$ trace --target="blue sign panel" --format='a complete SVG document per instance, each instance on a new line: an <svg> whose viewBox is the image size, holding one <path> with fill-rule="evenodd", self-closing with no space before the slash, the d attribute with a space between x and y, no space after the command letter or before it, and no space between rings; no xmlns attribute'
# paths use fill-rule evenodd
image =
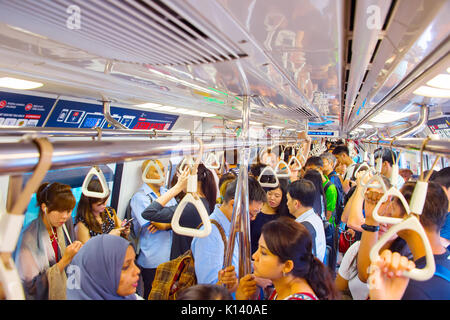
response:
<svg viewBox="0 0 450 320"><path fill-rule="evenodd" d="M53 106L56 99L27 95L4 92L0 92L0 127L10 127L14 126L25 127L38 127L42 126Z"/></svg>
<svg viewBox="0 0 450 320"><path fill-rule="evenodd" d="M57 104L48 121L45 127L61 127L84 128L89 128L98 127L106 129L115 129L105 119L103 115L103 106L98 104L93 104L64 100L60 100ZM164 130L170 130L173 126L178 117L177 115L166 114L121 108L117 107L111 107L111 116L118 121L130 129L151 130L151 129Z"/></svg>
<svg viewBox="0 0 450 320"><path fill-rule="evenodd" d="M308 135L311 136L335 136L336 134L336 132L334 131L308 131Z"/></svg>

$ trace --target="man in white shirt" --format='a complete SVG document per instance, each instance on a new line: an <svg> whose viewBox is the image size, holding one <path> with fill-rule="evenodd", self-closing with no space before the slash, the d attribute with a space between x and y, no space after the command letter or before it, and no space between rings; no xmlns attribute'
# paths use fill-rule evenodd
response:
<svg viewBox="0 0 450 320"><path fill-rule="evenodd" d="M291 183L288 187L287 200L287 204L290 214L296 218L296 221L305 225L312 235L313 239L313 252L318 259L323 262L324 260L326 248L326 239L322 219L313 211L314 198L317 191L314 185L310 180L301 179Z"/></svg>
<svg viewBox="0 0 450 320"><path fill-rule="evenodd" d="M349 154L349 150L347 146L343 145L339 145L333 150L332 154L335 155L337 162L342 164L346 166L347 169L343 178L343 184L342 182L343 191L347 194L351 187L352 187L351 180L353 176L356 164L352 159Z"/></svg>
<svg viewBox="0 0 450 320"><path fill-rule="evenodd" d="M389 149L383 148L385 149L379 149L375 151L374 155L375 161L379 158L381 157L382 161L382 163L381 174L387 178L391 180L393 170L393 166L396 161L397 163L397 157L395 153ZM400 190L404 183L405 182L403 178L399 175L398 175L395 187L399 190Z"/></svg>

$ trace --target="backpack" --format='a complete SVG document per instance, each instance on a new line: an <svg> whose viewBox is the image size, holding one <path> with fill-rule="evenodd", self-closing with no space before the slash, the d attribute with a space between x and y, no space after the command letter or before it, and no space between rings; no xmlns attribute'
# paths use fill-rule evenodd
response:
<svg viewBox="0 0 450 320"><path fill-rule="evenodd" d="M339 225L342 215L344 208L344 199L345 195L341 185L339 182L339 185L333 182L335 184L337 191L337 196L336 207L335 211L336 225ZM331 177L335 177L340 183L339 176L335 173L331 173L328 177L331 181Z"/></svg>
<svg viewBox="0 0 450 320"><path fill-rule="evenodd" d="M182 255L172 260L161 264L157 267L151 291L148 297L148 300L176 300L179 293L184 289L197 284L193 254L190 248ZM225 252L227 247L227 241L225 233L221 225L215 220L211 219L210 221L217 227L221 235L224 244ZM197 229L201 227L202 223L197 228Z"/></svg>

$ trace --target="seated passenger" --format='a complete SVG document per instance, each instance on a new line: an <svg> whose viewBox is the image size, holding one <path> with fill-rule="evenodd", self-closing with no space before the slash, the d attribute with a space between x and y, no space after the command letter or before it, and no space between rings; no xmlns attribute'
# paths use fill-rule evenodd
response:
<svg viewBox="0 0 450 320"><path fill-rule="evenodd" d="M135 258L134 249L128 241L122 238L108 234L102 234L88 240L85 245L81 249L71 264L74 275L74 279L68 279L67 290L67 300L130 300L143 299L135 294L138 283L140 271L138 267L134 264Z"/></svg>
<svg viewBox="0 0 450 320"><path fill-rule="evenodd" d="M303 225L285 217L281 217L264 225L260 239L258 250L253 254L254 264L254 273L241 278L236 294L237 300L248 300L257 292L255 277L271 279L275 289L268 300L328 300L337 299L338 295L330 273L326 266L312 255L312 241L310 233Z"/></svg>
<svg viewBox="0 0 450 320"><path fill-rule="evenodd" d="M251 235L251 248L252 255L257 249L258 245L257 241L261 234L261 229L264 224L268 222L276 219L282 216L286 216L294 218L289 212L287 205L287 180L279 178L279 184L277 187L263 188L266 192L267 196L267 201L263 205L261 211L257 215L255 219L250 223Z"/></svg>
<svg viewBox="0 0 450 320"><path fill-rule="evenodd" d="M304 179L300 179L292 183L288 186L287 203L290 214L296 217L296 221L305 225L310 232L313 239L313 251L316 257L322 262L325 256L326 244L325 234L322 220L314 211L313 207L315 195L317 191L312 182Z"/></svg>
<svg viewBox="0 0 450 320"><path fill-rule="evenodd" d="M75 228L77 239L83 243L87 242L90 238L100 234L110 234L127 238L130 231L130 226L122 227L122 222L118 217L114 209L115 208L105 206L110 194L102 199L93 197L89 197L82 194L77 209L77 213L75 219ZM94 192L102 192L102 187L99 180L93 178L89 183L87 189Z"/></svg>
<svg viewBox="0 0 450 320"><path fill-rule="evenodd" d="M219 230L216 225L212 224L212 231L207 237L201 238L196 238L192 241L191 248L194 259L196 276L198 284L216 284L219 282L218 273L223 268L225 247ZM224 202L220 207L216 207L210 218L217 221L223 230L228 240L230 236L231 226L231 221L233 210L235 193L237 186L237 180L235 180L228 185L224 198ZM254 178L249 177L248 186L249 210L250 220L254 220L266 199L266 194L264 190ZM239 264L239 246L237 238L236 240L233 253L232 263L237 271ZM205 228L202 225L201 229Z"/></svg>
<svg viewBox="0 0 450 320"><path fill-rule="evenodd" d="M169 261L172 241L172 230L159 230L147 220L142 217L142 212L155 200L168 191L162 183L143 183L140 189L133 196L130 201L131 215L134 219L133 224L134 232L139 238L139 249L137 249L137 263L141 270L144 286L144 298L148 297L151 289L157 266L162 263ZM147 178L156 180L160 178L156 168L151 166L147 173ZM176 206L177 203L175 199L171 199L166 206ZM164 167L160 161L156 159L156 163L160 168L164 174ZM142 172L144 171L150 160L147 160L142 163ZM161 229L161 226L157 226Z"/></svg>
<svg viewBox="0 0 450 320"><path fill-rule="evenodd" d="M25 229L16 259L16 263L19 275L22 280L26 299L31 300L64 300L66 296L66 274L65 270L82 246L82 242L76 241L70 244L74 236L71 214L76 202L71 190L70 186L56 182L42 184L36 193L37 203L39 207L39 216ZM62 227L65 223L70 239L69 240Z"/></svg>
<svg viewBox="0 0 450 320"><path fill-rule="evenodd" d="M148 206L142 213L142 217L148 221L166 223L170 223L177 206L167 206L168 203L181 192L186 192L189 170L187 167L178 178L177 183L164 194L159 197ZM197 193L206 209L209 214L214 210L216 201L217 189L212 172L202 164L199 163L197 175ZM191 228L198 228L201 222L201 219L197 210L193 204L188 203L181 214L180 221L180 226ZM176 258L190 249L192 237L177 234L173 233L170 258L171 260Z"/></svg>

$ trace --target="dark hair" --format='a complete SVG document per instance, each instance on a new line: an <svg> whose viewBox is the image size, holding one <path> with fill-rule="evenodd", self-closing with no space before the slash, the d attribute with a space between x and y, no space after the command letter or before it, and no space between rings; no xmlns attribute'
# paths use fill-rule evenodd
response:
<svg viewBox="0 0 450 320"><path fill-rule="evenodd" d="M446 167L439 170L434 176L432 175L429 180L439 184L447 189L450 187L450 167Z"/></svg>
<svg viewBox="0 0 450 320"><path fill-rule="evenodd" d="M323 167L323 161L321 157L315 156L313 156L308 158L304 166L305 167L309 167L307 166L313 165L318 167L321 168Z"/></svg>
<svg viewBox="0 0 450 320"><path fill-rule="evenodd" d="M248 192L249 202L255 201L258 202L267 202L267 197L266 193L259 183L256 179L252 177L248 177ZM228 184L225 194L224 198L224 202L227 203L234 198L238 180L236 179Z"/></svg>
<svg viewBox="0 0 450 320"><path fill-rule="evenodd" d="M220 177L218 186L219 188L220 189L225 181L229 180L233 180L236 179L237 176L233 172L229 172L224 174Z"/></svg>
<svg viewBox="0 0 450 320"><path fill-rule="evenodd" d="M250 170L250 174L257 179L259 179L258 178L262 171L267 165L260 162L254 163L256 164L251 165Z"/></svg>
<svg viewBox="0 0 450 320"><path fill-rule="evenodd" d="M292 217L289 212L289 210L287 206L287 195L288 179L283 178L279 178L279 185L275 187L264 187L264 189L267 195L267 192L278 189L278 188L281 190L282 194L281 202L276 210L277 211L275 212L281 216L285 216Z"/></svg>
<svg viewBox="0 0 450 320"><path fill-rule="evenodd" d="M394 164L394 161L397 161L397 154L389 149L384 148L378 148L374 153L374 158L375 160L381 157L383 162L387 161L391 166Z"/></svg>
<svg viewBox="0 0 450 320"><path fill-rule="evenodd" d="M301 179L293 182L288 186L288 192L291 197L292 198L300 201L303 206L308 207L313 207L316 191L317 191L314 185L311 181L305 179Z"/></svg>
<svg viewBox="0 0 450 320"><path fill-rule="evenodd" d="M348 147L344 145L337 145L334 149L332 153L332 154L336 156L337 155L344 153L347 155L351 154L350 153Z"/></svg>
<svg viewBox="0 0 450 320"><path fill-rule="evenodd" d="M316 170L310 169L309 171L308 169L302 178L311 181L314 185L316 189L316 192L314 198L314 203L313 207L315 212L321 217L325 216L326 218L326 205L327 207L326 197L323 186L321 174Z"/></svg>
<svg viewBox="0 0 450 320"><path fill-rule="evenodd" d="M201 184L202 191L205 196L209 206L209 212L212 213L215 207L217 195L217 188L213 173L201 163L200 163L198 167L197 174L197 179Z"/></svg>
<svg viewBox="0 0 450 320"><path fill-rule="evenodd" d="M284 217L280 217L279 219L268 222L262 228L262 234L270 252L277 256L282 264L291 259L294 265L291 274L295 277L305 279L311 287L316 295L321 300L329 300L338 298L338 293L335 287L331 273L325 265L312 254L312 238L305 226L291 219Z"/></svg>
<svg viewBox="0 0 450 320"><path fill-rule="evenodd" d="M55 211L72 211L76 204L76 200L73 194L69 185L63 184L56 182L50 183L46 182L46 183L41 184L36 193L37 204L40 208L39 211L41 215L42 213L41 205L44 203L46 204L48 212Z"/></svg>
<svg viewBox="0 0 450 320"><path fill-rule="evenodd" d="M177 300L233 300L232 296L226 288L222 286L213 284L198 284L193 286L192 286L185 289L180 292L177 297Z"/></svg>
<svg viewBox="0 0 450 320"><path fill-rule="evenodd" d="M103 203L107 201L109 197L109 193L107 197L103 198L88 197L83 194L81 194L77 209L77 213L75 219L75 223L84 220L87 225L88 229L89 229L97 233L102 233L101 225L97 221L92 213L92 205L96 203ZM103 192L103 187L98 179L94 178L89 183L87 187L87 191L99 192ZM102 212L101 215L102 220L105 221L107 214L106 212Z"/></svg>
<svg viewBox="0 0 450 320"><path fill-rule="evenodd" d="M441 186L434 182L429 182L425 202L422 213L420 216L420 221L423 227L429 230L433 230L439 233L445 222L448 211L448 198ZM417 182L406 182L400 190L407 202L410 202L416 183ZM399 199L395 197L394 201L404 210L402 205Z"/></svg>

